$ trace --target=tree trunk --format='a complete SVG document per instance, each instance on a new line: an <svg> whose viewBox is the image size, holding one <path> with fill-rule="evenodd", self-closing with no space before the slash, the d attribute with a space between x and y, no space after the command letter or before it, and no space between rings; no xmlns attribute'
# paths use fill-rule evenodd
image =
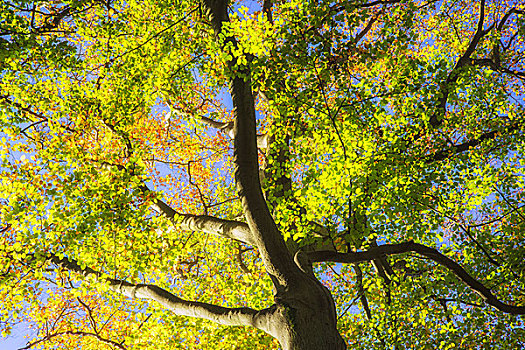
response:
<svg viewBox="0 0 525 350"><path fill-rule="evenodd" d="M346 345L336 329L326 322L326 310L324 315L306 306L298 309L288 306L279 306L280 319L276 320L276 326L280 328L276 331L279 333L275 335L284 350L335 350L346 349Z"/></svg>
<svg viewBox="0 0 525 350"><path fill-rule="evenodd" d="M235 58L226 61L235 120L233 125L234 147L235 181L247 223L252 235L252 240L276 289L274 306L264 311L271 314L264 326L258 327L278 339L284 350L338 350L347 348L337 329L337 320L334 301L328 289L321 284L315 277L308 262L303 266L293 258L270 212L260 186L255 107L251 82L251 74L249 65L239 65ZM229 0L203 0L203 6L207 11L218 42L224 47L225 52L234 57L232 50L237 47L237 40L231 33L222 33L223 24L229 22L228 9Z"/></svg>
<svg viewBox="0 0 525 350"><path fill-rule="evenodd" d="M277 294L272 327L271 331L273 336L279 340L283 350L335 350L346 349L346 345L339 333L337 329L337 318L334 301L328 289L313 277L308 276L308 282L296 291L285 292L282 298Z"/></svg>

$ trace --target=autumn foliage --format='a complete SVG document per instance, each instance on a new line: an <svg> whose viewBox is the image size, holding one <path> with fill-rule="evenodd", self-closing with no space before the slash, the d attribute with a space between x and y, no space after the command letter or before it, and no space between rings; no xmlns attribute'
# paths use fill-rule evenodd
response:
<svg viewBox="0 0 525 350"><path fill-rule="evenodd" d="M0 4L0 328L4 337L18 324L31 326L26 349L315 349L299 314L325 310L331 332L326 343L354 349L516 349L524 347L525 279L524 155L525 4L514 0L476 1L360 1L48 1L8 0ZM290 324L296 333L284 336L259 319L275 312L281 315L267 324Z"/></svg>

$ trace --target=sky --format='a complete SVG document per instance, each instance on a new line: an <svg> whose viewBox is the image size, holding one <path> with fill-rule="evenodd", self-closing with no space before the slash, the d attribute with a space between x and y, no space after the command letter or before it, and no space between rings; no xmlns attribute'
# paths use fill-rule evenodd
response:
<svg viewBox="0 0 525 350"><path fill-rule="evenodd" d="M0 340L0 348L3 350L16 350L21 348L25 346L28 340L25 336L32 335L31 330L28 328L29 324L21 323L14 327L11 335L6 338Z"/></svg>
<svg viewBox="0 0 525 350"><path fill-rule="evenodd" d="M0 339L0 350L11 350L18 349L22 347L26 344L27 340L25 337L30 331L27 324L22 323L17 326L13 329L12 335L5 339ZM252 11L258 4L254 1L248 1L247 4ZM227 101L230 99L224 99ZM0 132L0 137L2 136Z"/></svg>
<svg viewBox="0 0 525 350"><path fill-rule="evenodd" d="M35 336L35 331L31 331L28 323L19 323L14 326L10 335L4 338L0 335L0 350L16 350L25 347L30 339ZM232 105L231 98L228 92L225 90L219 93L218 98L220 100L225 104L227 108L231 109ZM248 7L249 13L257 10L260 6L256 1L248 0L243 5ZM18 158L20 156L19 152L15 152L11 151L10 154ZM154 113L158 113L161 109L159 108L151 110ZM169 171L168 167L163 170L161 166L160 171ZM5 135L0 129L0 138Z"/></svg>

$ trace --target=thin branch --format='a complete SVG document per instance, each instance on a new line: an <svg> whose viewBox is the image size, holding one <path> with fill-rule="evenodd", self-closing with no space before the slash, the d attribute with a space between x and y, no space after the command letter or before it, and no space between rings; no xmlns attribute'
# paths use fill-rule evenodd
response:
<svg viewBox="0 0 525 350"><path fill-rule="evenodd" d="M317 69L315 62L314 61L313 65L318 81L318 87L320 88L327 110L327 114L332 123L332 125L341 144L343 152L344 158L346 161L347 157L346 152L346 148L342 138L336 124L336 119L337 115L341 108L343 104L342 102L340 105L336 113L333 116L328 102L327 94L326 96L323 82Z"/></svg>
<svg viewBox="0 0 525 350"><path fill-rule="evenodd" d="M252 250L252 248L244 249L242 247L239 243L237 247L237 252L235 255L236 260L241 270L247 274L251 274L251 272L244 262L242 256L243 253L247 251Z"/></svg>
<svg viewBox="0 0 525 350"><path fill-rule="evenodd" d="M438 297L435 295L430 295L429 297L441 303L455 302L455 303L467 305L468 306L481 308L485 307L485 305L474 303L466 301L456 298L446 298Z"/></svg>
<svg viewBox="0 0 525 350"><path fill-rule="evenodd" d="M153 314L151 312L139 325L137 328L137 330L140 330L144 325L150 318Z"/></svg>
<svg viewBox="0 0 525 350"><path fill-rule="evenodd" d="M0 99L2 99L7 103L17 108L22 111L27 113L32 116L38 118L37 123L39 124L42 122L49 121L47 116L46 118L46 116L36 112L32 111L30 106L25 107L19 103L15 102L8 98L10 97L6 95L2 96L0 96ZM56 122L58 125L68 131L72 132L76 132L77 131L73 129L66 125L63 125L58 122ZM36 125L35 123L34 125L30 125L32 126Z"/></svg>
<svg viewBox="0 0 525 350"><path fill-rule="evenodd" d="M234 139L234 135L233 130L234 122L222 122L209 118L205 116L200 116L200 121L204 124L224 132L232 139ZM257 134L256 137L257 143L257 147L264 150L268 147L267 134ZM177 114L181 116L188 117L195 117L192 113L185 111L180 108L172 107L173 111Z"/></svg>
<svg viewBox="0 0 525 350"><path fill-rule="evenodd" d="M468 226L466 230L463 226L464 225L459 225L462 229L467 235L474 243L484 254L489 262L494 265L498 267L502 265L494 259L490 254L488 250L480 243L475 238L470 231L471 226Z"/></svg>
<svg viewBox="0 0 525 350"><path fill-rule="evenodd" d="M26 350L31 348L41 343L48 341L53 338L60 336L66 335L83 336L88 336L97 338L101 342L110 346L116 348L123 350L127 349L125 346L109 339L104 338L97 334L89 332L79 331L74 331L70 330L68 331L64 331L46 335L44 338L38 340L28 344L24 347L17 350Z"/></svg>
<svg viewBox="0 0 525 350"><path fill-rule="evenodd" d="M390 276L394 275L392 268L384 255L379 258L373 260L372 263L375 269L378 274L388 286L391 282ZM372 247L378 247L376 239L373 239L370 243L371 248Z"/></svg>
<svg viewBox="0 0 525 350"><path fill-rule="evenodd" d="M208 215L208 209L209 207L207 203L206 199L201 190L199 185L194 182L192 178L191 171L191 165L192 161L187 162L187 170L189 178L189 184L193 186L197 189L201 203L203 206L205 215Z"/></svg>
<svg viewBox="0 0 525 350"><path fill-rule="evenodd" d="M25 134L25 131L42 123L47 122L47 119L42 119L40 120L39 120L35 122L34 122L26 127L19 132Z"/></svg>
<svg viewBox="0 0 525 350"><path fill-rule="evenodd" d="M369 320L372 318L371 311L366 297L364 288L363 283L363 276L362 271L358 264L353 264L353 268L356 274L356 282L358 290L358 295L359 297L364 310Z"/></svg>
<svg viewBox="0 0 525 350"><path fill-rule="evenodd" d="M353 40L354 43L356 44L371 30L373 25L377 20L383 13L382 9L381 11L380 11L376 14L370 18L370 19L366 25L363 29L363 30L359 32Z"/></svg>
<svg viewBox="0 0 525 350"><path fill-rule="evenodd" d="M516 9L517 8L511 8L503 17L502 19L497 26L497 30L500 31L502 30L506 23L506 22L511 15L513 14L524 15L525 13L525 11Z"/></svg>
<svg viewBox="0 0 525 350"><path fill-rule="evenodd" d="M187 20L187 16L197 11L198 7L196 7L181 18L163 29L156 33L146 40L132 49L129 50L112 58L107 62L111 63L120 58L130 53L139 49L150 42L151 41L159 36L163 33L169 30L182 22Z"/></svg>
<svg viewBox="0 0 525 350"><path fill-rule="evenodd" d="M512 75L520 79L525 80L525 72L518 71L514 71L505 67L501 65L500 44L504 48L504 52L509 48L513 41L519 33L517 30L516 32L510 39L507 47L505 47L501 41L493 46L492 53L492 58L479 58L471 60L471 64L476 66L485 67L490 67L492 70ZM501 34L502 31L507 21L512 14L517 14L521 15L525 13L524 11L518 10L512 7L503 17L496 27L496 22L494 22L490 29L495 26L498 33Z"/></svg>
<svg viewBox="0 0 525 350"><path fill-rule="evenodd" d="M86 304L78 297L77 298L78 302L81 304L86 311L88 315L90 322L95 333L98 334L98 331L96 326L96 322L94 318L93 317L91 308Z"/></svg>
<svg viewBox="0 0 525 350"><path fill-rule="evenodd" d="M471 62L472 65L483 67L490 67L492 70L512 75L516 77L521 79L525 79L525 72L511 70L507 68L502 66L499 62L499 53L495 47L493 52L494 52L495 59L484 58L480 59L473 59Z"/></svg>
<svg viewBox="0 0 525 350"><path fill-rule="evenodd" d="M502 192L495 186L494 185L495 190L501 195L503 199L522 219L523 220L525 220L525 216L520 212L521 207L517 207L511 203L510 202Z"/></svg>
<svg viewBox="0 0 525 350"><path fill-rule="evenodd" d="M475 238L470 231L471 228L475 228L481 226L480 224L473 225L469 225L466 227L458 220L451 216L446 214L427 204L423 204L422 202L415 198L414 197L414 201L419 204L430 209L438 214L443 216L455 223L460 229L464 231L471 241L473 241L476 246L483 252L489 262L498 267L502 265L494 259L491 255L489 251L479 242ZM492 220L490 221L483 224L490 224ZM499 218L500 221L506 215ZM493 220L494 223L498 220Z"/></svg>
<svg viewBox="0 0 525 350"><path fill-rule="evenodd" d="M263 11L266 15L267 19L270 24L273 24L273 18L272 13L273 1L271 0L264 0L263 3Z"/></svg>

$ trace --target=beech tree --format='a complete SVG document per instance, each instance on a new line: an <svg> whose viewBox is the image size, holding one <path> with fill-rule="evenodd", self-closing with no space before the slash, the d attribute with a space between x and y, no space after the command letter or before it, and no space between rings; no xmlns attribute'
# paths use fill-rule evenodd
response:
<svg viewBox="0 0 525 350"><path fill-rule="evenodd" d="M406 0L256 1L201 0L51 1L6 0L0 6L0 102L2 133L0 216L0 327L6 336L19 321L33 329L24 349L235 349L436 349L516 349L524 347L525 279L524 157L525 5L519 1Z"/></svg>

